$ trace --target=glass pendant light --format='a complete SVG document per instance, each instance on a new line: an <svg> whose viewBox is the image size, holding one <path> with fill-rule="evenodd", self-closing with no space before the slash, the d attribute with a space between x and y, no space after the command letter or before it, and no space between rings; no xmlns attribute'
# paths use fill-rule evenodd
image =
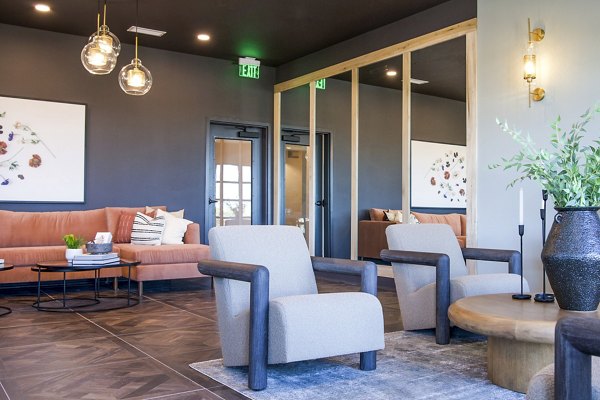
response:
<svg viewBox="0 0 600 400"><path fill-rule="evenodd" d="M138 7L139 0L136 0L136 15L135 58L127 65L122 68L119 74L119 85L124 92L130 95L144 95L150 90L153 81L150 71L144 66L143 66L141 61L138 57L138 35L137 31Z"/></svg>
<svg viewBox="0 0 600 400"><path fill-rule="evenodd" d="M82 49L81 58L82 63L88 72L98 75L104 75L110 73L116 65L118 56L120 52L121 46L119 39L111 32L106 24L106 0L105 0L104 9L103 25L100 27L100 11L98 11L97 24L97 30L90 37L87 45Z"/></svg>

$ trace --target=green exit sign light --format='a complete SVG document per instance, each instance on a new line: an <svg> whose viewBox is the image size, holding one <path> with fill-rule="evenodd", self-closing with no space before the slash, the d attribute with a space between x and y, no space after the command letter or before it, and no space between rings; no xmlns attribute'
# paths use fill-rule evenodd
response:
<svg viewBox="0 0 600 400"><path fill-rule="evenodd" d="M245 57L243 58L239 58L239 76L241 77L255 79L259 79L260 75L260 61L250 57Z"/></svg>
<svg viewBox="0 0 600 400"><path fill-rule="evenodd" d="M326 88L326 80L324 77L323 79L317 80L316 83L316 88L319 89L325 90Z"/></svg>

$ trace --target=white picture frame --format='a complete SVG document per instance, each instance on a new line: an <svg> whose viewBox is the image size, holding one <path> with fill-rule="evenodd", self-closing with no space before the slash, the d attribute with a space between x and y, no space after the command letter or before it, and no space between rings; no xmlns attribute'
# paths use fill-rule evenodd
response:
<svg viewBox="0 0 600 400"><path fill-rule="evenodd" d="M427 208L466 208L467 188L467 171L466 146L412 140L411 145L411 206Z"/></svg>
<svg viewBox="0 0 600 400"><path fill-rule="evenodd" d="M80 104L0 96L0 202L85 203L85 127L86 105Z"/></svg>

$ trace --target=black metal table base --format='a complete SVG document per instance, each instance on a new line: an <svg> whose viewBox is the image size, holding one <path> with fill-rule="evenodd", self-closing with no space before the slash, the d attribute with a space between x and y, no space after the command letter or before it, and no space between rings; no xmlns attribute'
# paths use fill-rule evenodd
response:
<svg viewBox="0 0 600 400"><path fill-rule="evenodd" d="M51 269L38 265L37 267L33 267L32 270L38 272L37 300L31 305L39 311L60 312L90 312L116 310L131 307L139 304L139 296L132 298L131 285L131 262L128 266L128 283L126 296L100 296L100 269L94 269L94 297L67 297L66 272L75 272L71 266L62 267L58 267ZM63 284L62 297L52 298L51 296L46 300L41 300L41 272L57 272L63 274ZM101 299L123 299L125 304L111 307L94 307L101 303ZM56 306L49 306L45 304L56 303ZM82 302L82 304L77 304L77 302Z"/></svg>
<svg viewBox="0 0 600 400"><path fill-rule="evenodd" d="M2 306L0 306L0 310L4 310L5 311L0 311L0 317L3 316L7 315L11 313L12 313L12 309L8 307Z"/></svg>
<svg viewBox="0 0 600 400"><path fill-rule="evenodd" d="M82 297L70 297L66 298L52 298L45 300L41 300L35 301L31 306L35 308L40 311L61 312L70 312L75 311L72 309L76 309L93 306L100 303L100 300L96 298ZM50 306L51 303L56 303L56 306ZM80 302L83 304L76 304Z"/></svg>

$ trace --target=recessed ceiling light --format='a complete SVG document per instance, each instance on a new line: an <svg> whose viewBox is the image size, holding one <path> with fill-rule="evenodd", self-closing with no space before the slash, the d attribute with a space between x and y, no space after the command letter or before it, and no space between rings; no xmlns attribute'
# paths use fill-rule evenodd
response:
<svg viewBox="0 0 600 400"><path fill-rule="evenodd" d="M198 34L197 37L198 40L203 41L208 41L210 40L210 36L207 34Z"/></svg>
<svg viewBox="0 0 600 400"><path fill-rule="evenodd" d="M135 33L137 27L137 33L142 34L159 37L161 37L167 33L166 31L162 31L148 28L132 26L127 29L128 32L132 32Z"/></svg>
<svg viewBox="0 0 600 400"><path fill-rule="evenodd" d="M395 70L387 70L386 73L387 76L392 77L396 76L397 75L397 71Z"/></svg>
<svg viewBox="0 0 600 400"><path fill-rule="evenodd" d="M37 4L34 6L35 10L36 10L40 12L47 12L51 11L51 9L48 5L44 4Z"/></svg>

